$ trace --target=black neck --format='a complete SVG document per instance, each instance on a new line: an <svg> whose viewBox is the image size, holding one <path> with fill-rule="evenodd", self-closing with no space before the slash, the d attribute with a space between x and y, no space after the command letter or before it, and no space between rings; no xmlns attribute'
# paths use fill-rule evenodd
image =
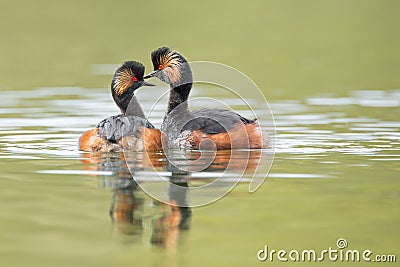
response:
<svg viewBox="0 0 400 267"><path fill-rule="evenodd" d="M125 111L122 111L124 115L129 116L134 116L139 117L145 119L145 116L143 111L135 95L133 95L131 100L130 101L128 106Z"/></svg>
<svg viewBox="0 0 400 267"><path fill-rule="evenodd" d="M184 84L174 87L171 84L167 114L168 114L177 107L179 106L179 110L182 111L188 111L188 105L187 100L189 96L190 91L192 87L192 83L186 83L188 84Z"/></svg>
<svg viewBox="0 0 400 267"><path fill-rule="evenodd" d="M170 92L168 108L167 113L168 114L177 107L179 106L179 112L188 112L188 104L187 102L191 88L192 88L193 80L191 69L189 65L183 57L182 59L183 62L180 68L180 80L175 83L170 83Z"/></svg>
<svg viewBox="0 0 400 267"><path fill-rule="evenodd" d="M128 116L135 116L143 118L145 118L143 111L139 103L132 90L130 90L126 93L122 95L118 96L112 88L112 95L115 102L120 109L122 114Z"/></svg>

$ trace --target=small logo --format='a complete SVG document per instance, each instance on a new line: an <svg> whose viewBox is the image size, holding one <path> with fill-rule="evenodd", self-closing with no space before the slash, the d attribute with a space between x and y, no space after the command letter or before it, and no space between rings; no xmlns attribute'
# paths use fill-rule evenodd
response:
<svg viewBox="0 0 400 267"><path fill-rule="evenodd" d="M336 243L338 248L341 249L343 249L347 247L348 245L347 240L343 238L339 238Z"/></svg>

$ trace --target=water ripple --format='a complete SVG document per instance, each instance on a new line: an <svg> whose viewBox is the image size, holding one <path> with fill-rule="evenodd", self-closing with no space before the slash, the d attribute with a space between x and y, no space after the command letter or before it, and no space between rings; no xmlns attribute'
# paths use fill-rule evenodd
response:
<svg viewBox="0 0 400 267"><path fill-rule="evenodd" d="M305 101L289 100L270 102L275 118L277 132L276 141L276 156L284 155L292 160L305 160L309 161L327 158L331 155L351 155L367 157L369 162L377 161L396 162L400 160L400 121L390 121L379 117L380 112L398 113L400 104L400 90L357 90L344 97L309 97ZM77 141L79 134L93 126L103 118L119 112L108 93L108 88L90 89L78 87L63 87L55 88L47 87L33 90L1 92L0 103L0 158L5 159L37 159L42 157L54 156L80 160L81 155L77 149ZM161 124L167 99L164 99L154 107L152 95L139 93L138 97L147 112L153 107L149 118L157 127ZM320 178L335 177L334 173L327 174L285 173L271 173L270 178ZM42 170L38 173L65 174L87 174L106 175L110 172L73 170ZM252 113L245 109L243 102L232 98L224 99L248 117ZM361 116L353 114L353 106L368 107L367 112ZM340 164L341 160L337 158L333 160L319 160L318 163L325 166ZM166 87L156 87L153 91L160 95L166 92ZM215 176L215 173L203 172L202 174L194 173L195 177ZM198 101L195 105L207 107L208 101ZM348 166L369 166L369 163L352 163ZM255 109L257 101L253 99L246 99L247 102L255 104ZM260 125L271 125L266 121L260 121ZM196 96L201 96L201 90L196 90ZM97 66L97 71L102 71L102 66Z"/></svg>

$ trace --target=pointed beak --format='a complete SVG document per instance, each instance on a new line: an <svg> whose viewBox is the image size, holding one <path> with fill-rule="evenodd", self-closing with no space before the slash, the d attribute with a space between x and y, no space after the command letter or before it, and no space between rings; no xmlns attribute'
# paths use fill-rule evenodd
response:
<svg viewBox="0 0 400 267"><path fill-rule="evenodd" d="M147 79L155 76L160 70L155 70L153 71L148 74L144 76L144 79Z"/></svg>
<svg viewBox="0 0 400 267"><path fill-rule="evenodd" d="M144 81L143 81L141 85L142 86L156 86L154 84Z"/></svg>

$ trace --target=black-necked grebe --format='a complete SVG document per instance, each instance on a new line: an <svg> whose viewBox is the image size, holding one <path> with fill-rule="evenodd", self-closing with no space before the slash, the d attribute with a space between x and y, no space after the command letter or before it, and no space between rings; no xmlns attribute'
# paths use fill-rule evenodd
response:
<svg viewBox="0 0 400 267"><path fill-rule="evenodd" d="M152 52L151 57L154 68L154 71L144 77L146 79L152 77L156 77L170 85L170 92L167 113L162 124L161 129L168 137L168 145L174 147L194 149L200 149L202 144L207 149L210 145L217 149L248 148L263 148L266 144L256 121L245 118L238 114L230 110L216 109L203 109L189 112L187 101L193 82L191 69L185 58L181 54L166 47L162 47Z"/></svg>
<svg viewBox="0 0 400 267"><path fill-rule="evenodd" d="M113 99L121 111L121 115L112 116L101 121L96 128L83 133L79 140L79 149L82 151L99 151L103 152L120 151L124 149L153 151L161 149L161 132L157 129L146 119L142 109L133 92L142 86L152 86L152 84L145 82L143 78L145 68L141 63L133 61L127 61L120 66L116 71L113 77L111 85L111 91Z"/></svg>

